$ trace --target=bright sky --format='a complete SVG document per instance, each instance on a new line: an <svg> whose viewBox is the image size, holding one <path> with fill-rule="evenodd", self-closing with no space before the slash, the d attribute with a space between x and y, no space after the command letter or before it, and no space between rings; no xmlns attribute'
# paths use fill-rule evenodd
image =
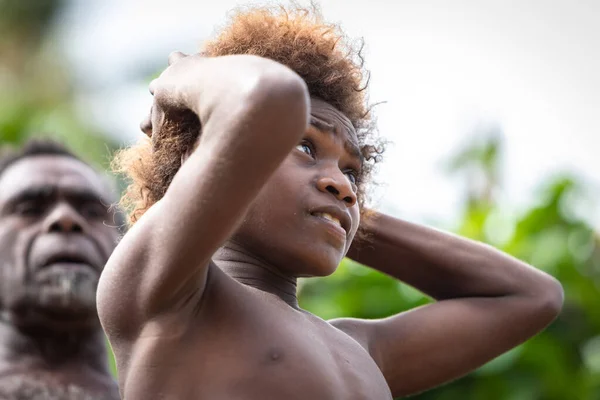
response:
<svg viewBox="0 0 600 400"><path fill-rule="evenodd" d="M378 178L385 185L377 192L381 208L398 216L418 221L432 220L450 223L457 218L462 188L459 181L444 174L441 163L469 141L473 126L480 122L498 122L502 127L506 138L503 200L515 208L529 205L540 181L558 171L566 170L581 174L592 189L593 200L579 207L579 212L590 217L600 229L600 204L593 203L600 195L600 163L597 156L600 143L600 0L527 0L454 0L451 8L445 0L345 0L322 0L321 4L326 18L340 23L351 36L365 37L367 66L371 71L371 101L386 101L376 111L381 134L393 142ZM64 19L61 45L66 48L81 86L81 110L125 143L138 137L138 123L152 104L146 83L140 78L166 66L166 57L173 49L192 53L216 25L224 23L226 12L243 1L127 0L78 0Z"/></svg>

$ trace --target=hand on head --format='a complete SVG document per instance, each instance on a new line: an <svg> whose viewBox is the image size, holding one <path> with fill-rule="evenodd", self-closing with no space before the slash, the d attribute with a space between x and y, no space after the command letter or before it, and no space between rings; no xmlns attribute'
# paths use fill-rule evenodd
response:
<svg viewBox="0 0 600 400"><path fill-rule="evenodd" d="M149 137L159 136L162 129L167 122L172 121L180 123L187 119L198 120L194 112L196 105L193 101L196 97L189 94L194 85L189 83L195 81L193 75L196 71L196 63L201 62L202 56L198 55L189 56L181 52L175 51L170 54L168 58L168 67L155 79L149 84L149 90L153 97L153 104L149 113L143 120L140 125L140 129ZM180 62L186 58L188 62Z"/></svg>

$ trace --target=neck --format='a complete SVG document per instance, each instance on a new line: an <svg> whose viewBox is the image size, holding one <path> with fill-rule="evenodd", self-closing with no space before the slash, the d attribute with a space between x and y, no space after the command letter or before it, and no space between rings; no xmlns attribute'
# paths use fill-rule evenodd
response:
<svg viewBox="0 0 600 400"><path fill-rule="evenodd" d="M38 365L55 368L76 366L82 372L86 370L104 375L110 375L107 363L107 351L103 334L99 326L88 330L80 329L72 331L56 332L45 330L41 327L29 330L20 329L12 325L3 318L0 318L0 364L30 368L34 368Z"/></svg>
<svg viewBox="0 0 600 400"><path fill-rule="evenodd" d="M277 297L295 309L299 308L296 294L297 286L297 281L296 277L284 273L278 268L268 263L259 257L249 251L241 245L234 242L230 241L218 250L213 259L218 266L226 273L238 281L246 285L273 295Z"/></svg>

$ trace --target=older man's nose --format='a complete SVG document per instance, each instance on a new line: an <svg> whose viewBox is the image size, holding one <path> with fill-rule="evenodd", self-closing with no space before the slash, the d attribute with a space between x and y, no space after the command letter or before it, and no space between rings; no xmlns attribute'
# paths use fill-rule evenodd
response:
<svg viewBox="0 0 600 400"><path fill-rule="evenodd" d="M83 232L83 224L82 218L77 211L70 206L65 204L61 204L56 207L48 216L45 223L45 232L68 233L72 233Z"/></svg>

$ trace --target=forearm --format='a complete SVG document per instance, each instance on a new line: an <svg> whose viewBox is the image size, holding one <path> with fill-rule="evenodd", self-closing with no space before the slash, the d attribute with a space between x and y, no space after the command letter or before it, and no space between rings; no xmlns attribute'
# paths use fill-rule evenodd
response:
<svg viewBox="0 0 600 400"><path fill-rule="evenodd" d="M487 245L381 214L377 213L363 223L370 237L366 242L354 246L347 256L359 262L381 271L411 285L438 300L465 297L495 297L515 295L535 295L546 290L550 287L554 288L559 285L552 277L518 260Z"/></svg>

